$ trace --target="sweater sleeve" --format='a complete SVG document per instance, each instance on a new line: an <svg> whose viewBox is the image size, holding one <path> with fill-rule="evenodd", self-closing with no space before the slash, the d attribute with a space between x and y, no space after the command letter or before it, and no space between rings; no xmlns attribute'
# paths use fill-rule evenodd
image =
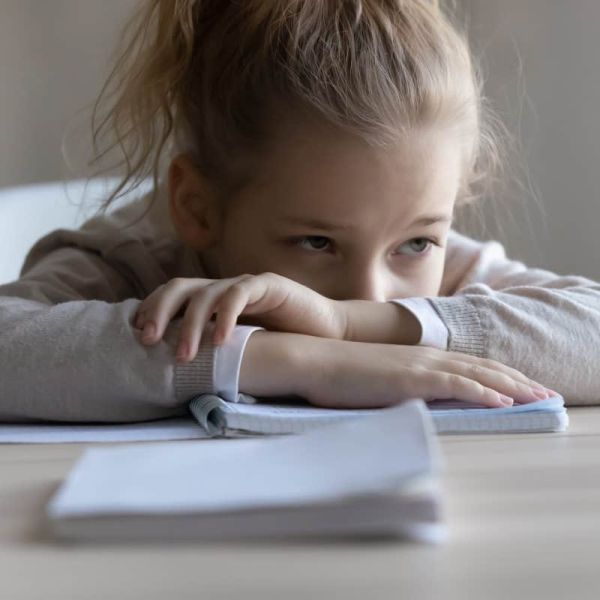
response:
<svg viewBox="0 0 600 600"><path fill-rule="evenodd" d="M460 242L450 258L448 268L453 284L447 295L427 298L448 329L448 350L493 359L519 370L531 378L563 395L567 405L600 404L600 380L597 375L597 366L600 360L600 284L584 277L572 275L561 276L543 269L528 268L521 262L507 259L503 245L496 241L481 242L457 235Z"/></svg>
<svg viewBox="0 0 600 600"><path fill-rule="evenodd" d="M182 318L171 320L160 342L148 347L140 342L141 331L135 328L133 321L140 300L125 277L95 253L65 246L43 257L18 280L0 286L0 420L16 422L35 420L114 422L140 421L186 414L188 400L201 393L217 393L219 384L229 393L237 396L237 382L227 378L227 367L223 366L216 377L215 346L211 343L212 323L208 325L196 358L188 363L178 363L174 357ZM249 334L257 328L238 326L246 329L233 336L236 347L221 349L237 373L244 345Z"/></svg>
<svg viewBox="0 0 600 600"><path fill-rule="evenodd" d="M448 329L438 314L433 308L426 298L414 297L409 298L401 298L389 300L391 302L403 306L412 313L419 323L421 328L421 336L417 344L446 350L448 343Z"/></svg>

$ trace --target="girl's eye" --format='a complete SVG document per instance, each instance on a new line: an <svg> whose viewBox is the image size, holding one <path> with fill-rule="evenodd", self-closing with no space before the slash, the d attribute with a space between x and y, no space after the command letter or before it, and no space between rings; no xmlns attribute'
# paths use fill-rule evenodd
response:
<svg viewBox="0 0 600 600"><path fill-rule="evenodd" d="M404 244L399 247L411 247L409 248L415 252L409 252L408 254L412 256L418 256L428 254L432 246L439 246L439 244L434 240L427 238L415 238L410 240Z"/></svg>
<svg viewBox="0 0 600 600"><path fill-rule="evenodd" d="M435 240L428 238L415 238L403 244L399 247L409 247L409 252L405 253L411 256L422 256L428 254L431 247L440 245ZM321 236L305 236L293 239L292 243L303 248L313 251L322 251L327 249L331 243L329 238ZM404 254L402 251L398 254ZM307 241L307 245L303 244Z"/></svg>
<svg viewBox="0 0 600 600"><path fill-rule="evenodd" d="M301 247L311 250L324 250L329 243L329 239L327 237L319 236L304 236L293 241ZM310 246L304 246L301 244L305 241L310 241ZM316 239L316 244L314 243Z"/></svg>

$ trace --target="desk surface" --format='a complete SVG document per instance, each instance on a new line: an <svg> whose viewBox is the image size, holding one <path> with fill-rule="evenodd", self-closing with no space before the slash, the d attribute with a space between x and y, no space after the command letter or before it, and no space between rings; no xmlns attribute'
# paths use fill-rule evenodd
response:
<svg viewBox="0 0 600 600"><path fill-rule="evenodd" d="M445 545L431 546L392 542L343 543L179 544L124 546L59 545L51 542L44 532L43 507L87 445L0 445L0 597L12 600L24 598L129 599L243 598L248 599L344 598L471 599L600 599L600 407L569 409L571 423L568 434L465 435L440 437L447 463L442 478L450 536Z"/></svg>

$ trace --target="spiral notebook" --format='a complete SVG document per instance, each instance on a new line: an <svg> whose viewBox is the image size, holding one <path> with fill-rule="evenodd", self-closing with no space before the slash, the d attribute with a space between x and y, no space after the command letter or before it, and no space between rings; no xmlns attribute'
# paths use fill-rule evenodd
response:
<svg viewBox="0 0 600 600"><path fill-rule="evenodd" d="M0 425L0 443L47 443L132 442L196 439L218 436L235 437L251 434L270 434L303 432L320 425L377 414L383 409L355 409L349 410L317 408L304 402L270 401L266 398L259 398L239 393L238 403L227 402L218 396L206 394L197 397L190 402L190 410L193 416L162 419L148 422L113 424L76 424L72 423L12 424ZM568 415L561 395L544 400L505 408L486 408L463 402L438 400L427 403L437 434L556 432L565 431L568 425Z"/></svg>
<svg viewBox="0 0 600 600"><path fill-rule="evenodd" d="M303 433L321 425L361 418L379 413L382 409L331 409L314 407L303 401L272 402L240 393L238 403L228 402L218 396L205 394L196 398L190 404L190 410L207 434L214 436L231 436L247 434L284 434ZM566 430L568 424L568 417L562 396L557 396L525 404L519 404L504 408L487 408L459 401L435 400L427 404L437 433L549 432Z"/></svg>

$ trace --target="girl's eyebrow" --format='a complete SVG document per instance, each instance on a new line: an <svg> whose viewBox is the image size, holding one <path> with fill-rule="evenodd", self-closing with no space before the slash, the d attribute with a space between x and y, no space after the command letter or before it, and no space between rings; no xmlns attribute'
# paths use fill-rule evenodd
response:
<svg viewBox="0 0 600 600"><path fill-rule="evenodd" d="M280 223L284 224L302 226L314 229L319 229L325 231L343 231L353 229L355 225L345 225L330 223L317 219L312 219L308 218L288 216L281 219ZM441 222L448 222L452 221L452 217L445 214L431 215L419 217L409 225L409 227L420 226L426 226Z"/></svg>

